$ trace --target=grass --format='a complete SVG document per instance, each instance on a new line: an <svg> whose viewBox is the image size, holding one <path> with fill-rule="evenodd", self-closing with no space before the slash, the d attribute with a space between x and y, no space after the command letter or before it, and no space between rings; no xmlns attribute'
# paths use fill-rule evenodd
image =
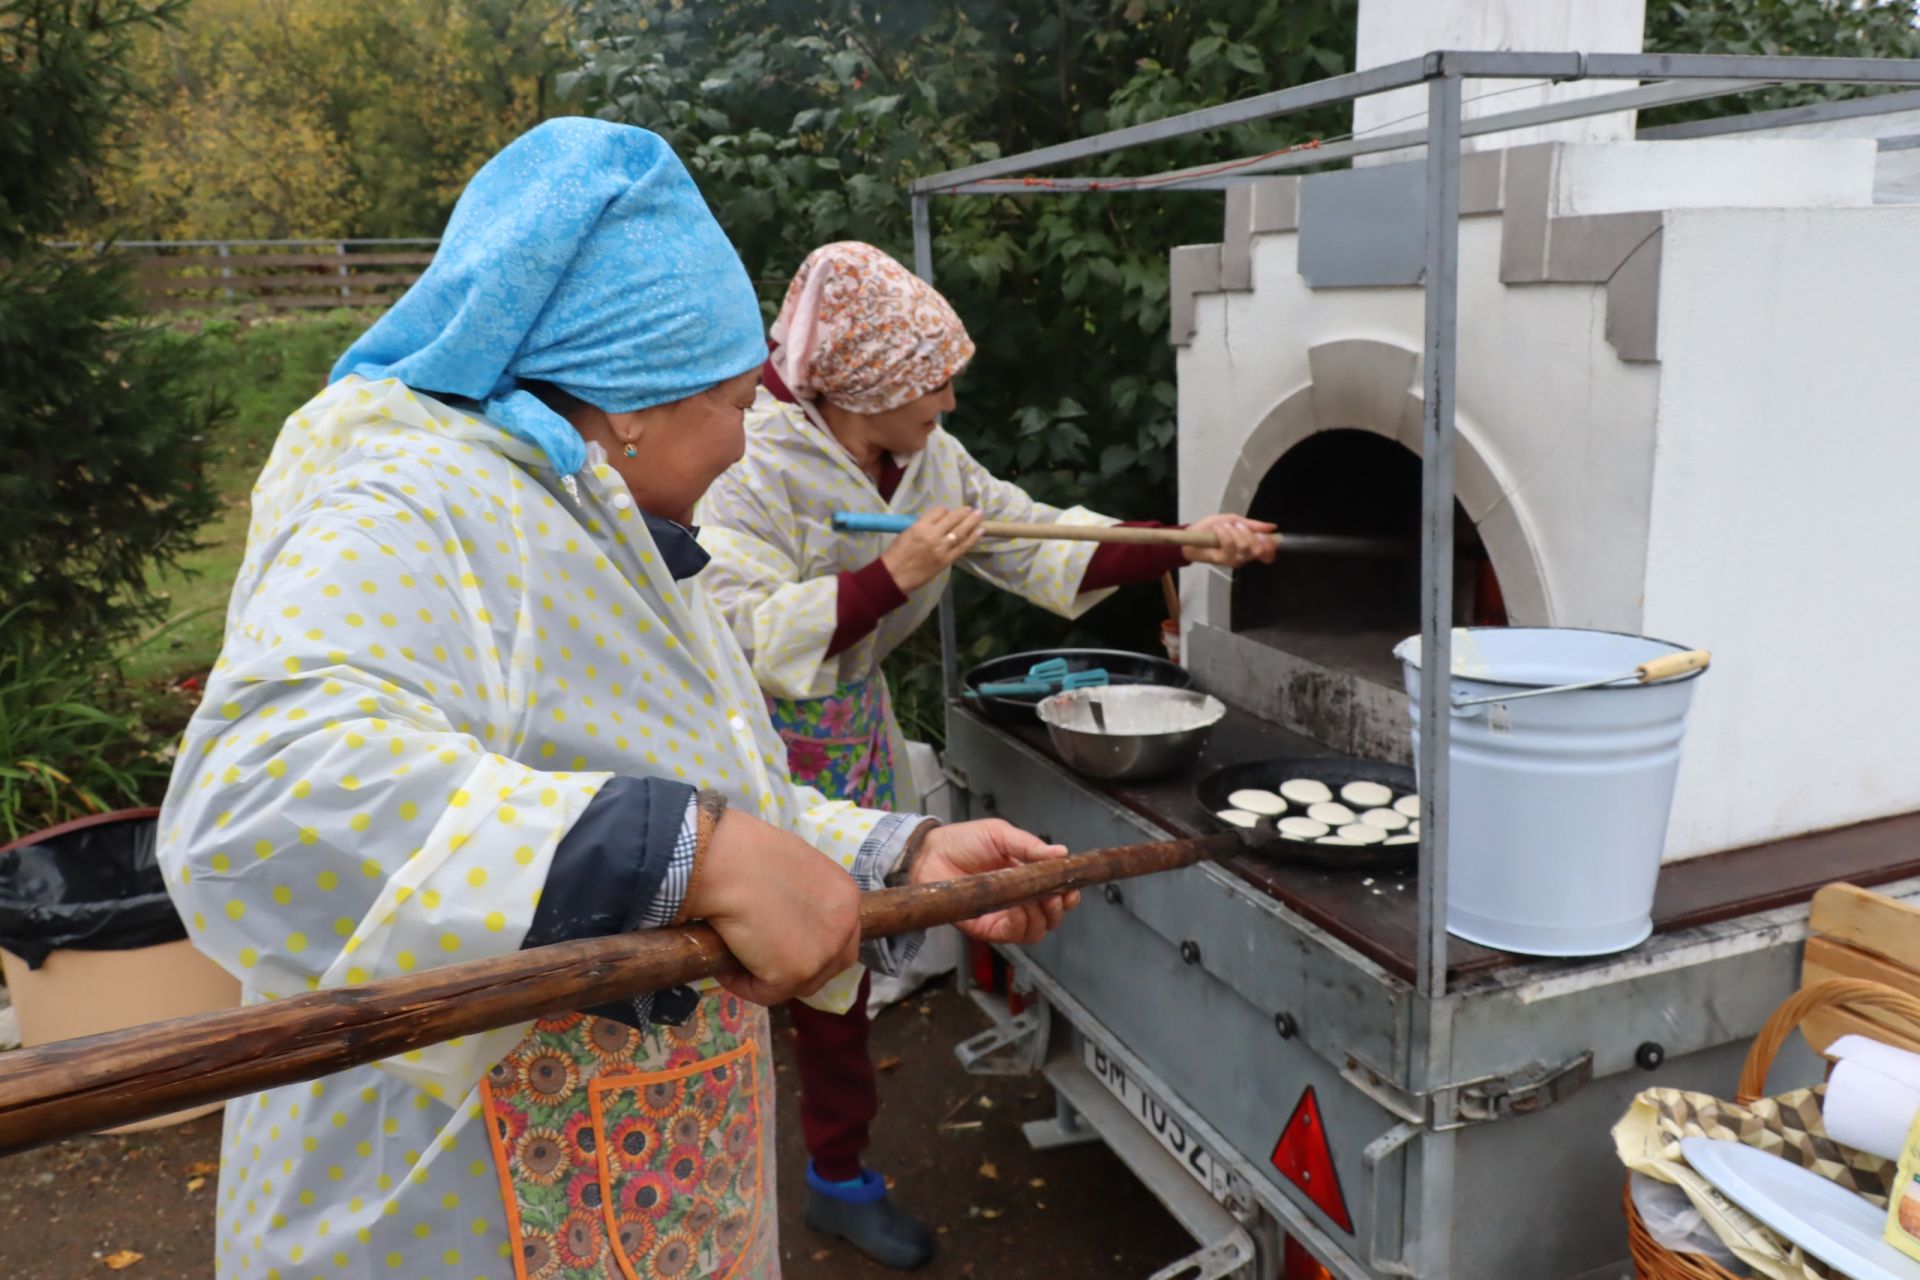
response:
<svg viewBox="0 0 1920 1280"><path fill-rule="evenodd" d="M221 497L221 512L201 532L200 545L173 568L156 574L150 586L168 601L166 633L128 652L123 664L128 678L138 683L165 682L209 670L221 647L228 596L243 557L249 521L249 493L286 417L318 392L338 355L371 323L372 313L349 310L254 318L219 314L182 324L215 348L215 387L234 405L234 413L219 429L208 479Z"/></svg>

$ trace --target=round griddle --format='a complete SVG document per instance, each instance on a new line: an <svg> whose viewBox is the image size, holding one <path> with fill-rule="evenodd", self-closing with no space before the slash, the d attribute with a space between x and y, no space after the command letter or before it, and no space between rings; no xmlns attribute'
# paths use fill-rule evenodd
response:
<svg viewBox="0 0 1920 1280"><path fill-rule="evenodd" d="M1111 685L1155 685L1183 689L1192 687L1191 677L1185 669L1165 660L1134 652L1096 649L1057 649L1011 654L979 664L964 674L963 685L969 692L967 703L981 708L993 719L1008 723L1038 723L1035 708L1047 694L974 697L970 692L983 684L1024 679L1030 669L1042 661L1063 658L1072 672L1100 669L1108 671Z"/></svg>
<svg viewBox="0 0 1920 1280"><path fill-rule="evenodd" d="M1196 799L1206 811L1207 821L1217 830L1237 830L1213 815L1232 806L1227 797L1241 789L1257 789L1278 793L1280 784L1295 778L1316 779L1331 788L1337 801L1342 786L1355 781L1373 781L1393 789L1395 799L1418 790L1413 769L1387 762L1349 758L1283 758L1229 765L1202 778L1195 786ZM1332 870L1369 871L1402 870L1416 866L1420 845L1327 846L1308 841L1277 838L1260 852L1277 860L1300 862ZM1305 812L1290 802L1286 817Z"/></svg>

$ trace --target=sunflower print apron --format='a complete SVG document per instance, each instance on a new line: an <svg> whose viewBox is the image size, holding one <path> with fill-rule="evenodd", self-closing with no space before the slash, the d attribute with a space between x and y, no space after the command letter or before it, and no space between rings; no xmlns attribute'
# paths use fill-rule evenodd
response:
<svg viewBox="0 0 1920 1280"><path fill-rule="evenodd" d="M707 994L684 1025L639 1032L618 1022L577 1014L541 1020L480 1086L495 1167L499 1171L517 1280L679 1280L682 1276L726 1280L776 1280L778 1273L774 1187L772 1066L766 1012L717 989Z"/></svg>

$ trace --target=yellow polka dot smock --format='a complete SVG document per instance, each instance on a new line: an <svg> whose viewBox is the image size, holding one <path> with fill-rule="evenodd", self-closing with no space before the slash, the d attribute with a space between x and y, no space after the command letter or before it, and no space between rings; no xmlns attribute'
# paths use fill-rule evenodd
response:
<svg viewBox="0 0 1920 1280"><path fill-rule="evenodd" d="M491 423L387 381L345 377L288 420L255 490L247 554L230 605L226 647L183 742L161 824L160 861L195 944L242 980L249 1003L513 951L526 935L557 842L611 775L668 777L726 792L731 804L784 824L847 866L881 816L793 788L752 671L696 578L673 582L622 481L603 463L579 471L570 495L541 450ZM217 1251L220 1277L493 1277L515 1274L475 1086L525 1030L512 1027L228 1104L221 1162ZM812 1002L843 1011L858 973L842 975Z"/></svg>

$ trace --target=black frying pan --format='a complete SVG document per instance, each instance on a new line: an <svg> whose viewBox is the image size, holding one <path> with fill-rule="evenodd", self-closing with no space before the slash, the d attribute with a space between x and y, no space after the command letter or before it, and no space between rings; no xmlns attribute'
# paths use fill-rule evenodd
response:
<svg viewBox="0 0 1920 1280"><path fill-rule="evenodd" d="M974 666L963 678L966 704L979 707L995 720L1007 723L1037 723L1035 708L1044 695L975 696L971 691L984 684L1023 679L1037 663L1058 658L1065 659L1071 672L1105 668L1113 685L1156 685L1181 689L1190 688L1193 680L1186 670L1170 662L1136 652L1093 649L1060 649L1011 654Z"/></svg>
<svg viewBox="0 0 1920 1280"><path fill-rule="evenodd" d="M1241 789L1257 789L1277 792L1281 783L1293 778L1311 778L1328 785L1338 800L1341 787L1353 781L1373 781L1391 788L1396 798L1417 791L1413 769L1387 762L1347 758L1285 758L1229 765L1206 776L1196 784L1195 795L1215 829L1235 829L1212 815L1232 807L1227 797ZM1306 841L1281 839L1261 848L1262 855L1285 861L1296 861L1332 870L1373 871L1403 870L1417 865L1419 845L1325 846Z"/></svg>

